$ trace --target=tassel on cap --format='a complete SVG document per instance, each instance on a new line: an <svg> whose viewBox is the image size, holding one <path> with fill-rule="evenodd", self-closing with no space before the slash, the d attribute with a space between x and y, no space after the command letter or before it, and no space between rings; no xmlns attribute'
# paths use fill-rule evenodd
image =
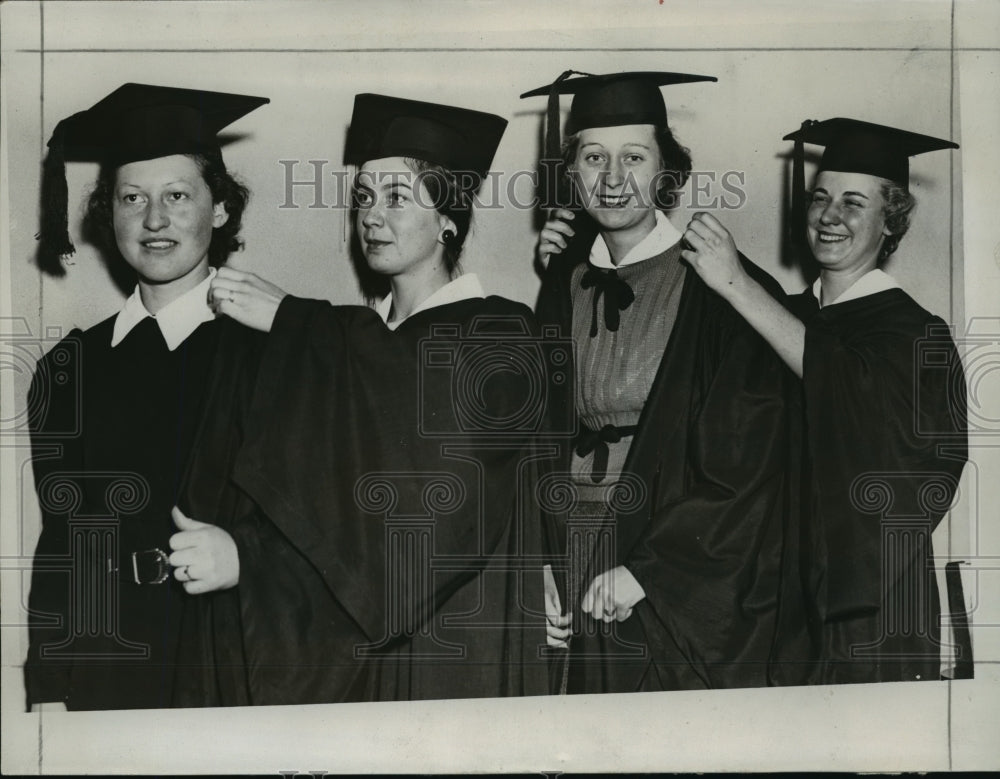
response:
<svg viewBox="0 0 1000 779"><path fill-rule="evenodd" d="M563 174L564 161L562 160L561 147L559 85L572 75L589 75L573 70L566 70L550 85L547 98L546 121L545 154L540 163L540 170L542 177L540 192L542 196L542 208L547 210L568 205L562 201L560 184Z"/></svg>
<svg viewBox="0 0 1000 779"><path fill-rule="evenodd" d="M806 243L805 237L806 205L805 201L806 193L804 166L804 154L803 131L815 124L815 120L806 120L801 123L800 132L795 136L793 154L792 191L792 209L790 231L790 236L793 247L799 250L803 249Z"/></svg>
<svg viewBox="0 0 1000 779"><path fill-rule="evenodd" d="M38 241L37 258L39 267L50 273L62 276L65 272L61 262L75 253L75 248L68 234L68 190L65 171L65 145L68 120L63 120L57 126L48 144L48 151L43 164L40 200L40 229L36 237Z"/></svg>

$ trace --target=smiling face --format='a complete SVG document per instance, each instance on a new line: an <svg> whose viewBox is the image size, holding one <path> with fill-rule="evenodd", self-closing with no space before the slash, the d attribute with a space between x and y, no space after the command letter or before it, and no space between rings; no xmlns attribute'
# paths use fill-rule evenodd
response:
<svg viewBox="0 0 1000 779"><path fill-rule="evenodd" d="M113 226L117 245L126 262L137 272L141 285L176 286L179 293L191 288L208 276L208 250L214 228L222 226L229 218L222 203L214 204L210 190L194 160L185 154L123 164L116 172L112 202Z"/></svg>
<svg viewBox="0 0 1000 779"><path fill-rule="evenodd" d="M359 172L355 187L356 223L363 252L370 268L377 273L389 276L406 275L439 265L444 268L443 246L439 239L444 229L456 230L454 224L433 207L433 199L418 175L409 168L401 156L366 161Z"/></svg>
<svg viewBox="0 0 1000 779"><path fill-rule="evenodd" d="M863 273L876 267L880 249L884 239L889 233L885 220L885 205L882 194L883 179L866 174L822 171L817 177L807 215L807 234L810 247L822 269Z"/></svg>
<svg viewBox="0 0 1000 779"><path fill-rule="evenodd" d="M656 180L661 169L660 154L653 125L623 125L612 127L590 128L579 131L576 157L572 166L577 190L588 214L596 220L602 232L635 233L638 241L655 227L655 200Z"/></svg>

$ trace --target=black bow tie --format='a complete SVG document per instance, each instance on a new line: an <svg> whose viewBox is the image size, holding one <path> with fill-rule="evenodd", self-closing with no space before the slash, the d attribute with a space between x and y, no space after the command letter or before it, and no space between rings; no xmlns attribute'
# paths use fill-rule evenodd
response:
<svg viewBox="0 0 1000 779"><path fill-rule="evenodd" d="M592 452L594 453L591 475L592 481L596 484L601 482L606 477L610 451L608 444L620 442L624 437L634 435L637 430L637 426L626 426L618 427L609 424L596 431L590 429L583 425L574 441L576 454L581 457L585 457Z"/></svg>
<svg viewBox="0 0 1000 779"><path fill-rule="evenodd" d="M603 294L605 300L604 308L606 328L611 332L616 332L620 324L620 312L628 308L635 299L635 294L627 282L617 276L617 270L604 271L592 266L587 269L582 278L581 285L583 289L594 288L593 299L593 310L590 337L595 337L598 331L597 326L599 300Z"/></svg>

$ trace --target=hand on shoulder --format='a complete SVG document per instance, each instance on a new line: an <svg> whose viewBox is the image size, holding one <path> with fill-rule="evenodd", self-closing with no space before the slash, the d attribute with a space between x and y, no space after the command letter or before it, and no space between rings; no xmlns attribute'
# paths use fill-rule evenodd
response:
<svg viewBox="0 0 1000 779"><path fill-rule="evenodd" d="M253 273L225 266L219 269L210 286L208 303L214 312L231 318L248 327L265 332L269 332L280 304L287 294L282 289Z"/></svg>

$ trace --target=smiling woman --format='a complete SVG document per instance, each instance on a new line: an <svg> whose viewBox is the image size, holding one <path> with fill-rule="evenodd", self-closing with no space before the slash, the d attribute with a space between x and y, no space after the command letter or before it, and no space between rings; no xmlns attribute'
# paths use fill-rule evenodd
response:
<svg viewBox="0 0 1000 779"><path fill-rule="evenodd" d="M49 268L73 248L67 233L63 158L100 160L101 176L88 204L88 221L110 257L123 259L135 272L138 284L120 312L86 331L75 330L39 362L31 389L33 465L43 519L30 592L30 646L25 668L28 706L56 704L72 709L152 708L170 705L182 592L168 565L171 508L188 455L219 330L206 301L212 264L221 264L235 245L248 192L227 173L216 138L217 131L265 102L263 98L128 83L88 110L60 122L50 140L39 264ZM75 496L68 505L58 497Z"/></svg>
<svg viewBox="0 0 1000 779"><path fill-rule="evenodd" d="M681 236L664 212L691 172L691 157L671 134L660 86L714 80L710 77L675 73L641 72L567 78L569 72L552 84L521 96L549 94L549 133L558 125L557 94L573 94L562 155L579 209L558 209L541 232L538 252L550 257L536 311L541 323L557 325L576 339L575 394L559 398L564 413L579 420L581 432L564 462L583 512L601 520L601 532L568 523L555 529L547 607L549 642L569 650L556 687L563 692L618 692L759 686L771 683L770 652L776 633L784 536L785 371L766 344L681 261ZM773 280L747 261L747 272L781 294ZM621 488L637 493L634 502L620 501ZM558 154L550 143L547 158Z"/></svg>
<svg viewBox="0 0 1000 779"><path fill-rule="evenodd" d="M825 146L807 211L803 208L804 188L795 187L796 213L805 212L805 237L821 272L812 286L782 305L742 270L731 235L712 215L696 214L685 234L691 248L683 254L707 284L733 305L800 377L803 428L800 442L804 507L801 528L806 615L811 628L811 681L822 683L930 680L939 678L941 613L931 537L955 497L967 454L965 382L961 362L945 322L923 309L879 266L893 253L907 230L914 201L909 192L909 156L958 146L952 142L852 119L837 118L819 122L809 121L785 139L796 141L795 167L801 173L804 142ZM961 662L971 668L970 644L959 649Z"/></svg>

